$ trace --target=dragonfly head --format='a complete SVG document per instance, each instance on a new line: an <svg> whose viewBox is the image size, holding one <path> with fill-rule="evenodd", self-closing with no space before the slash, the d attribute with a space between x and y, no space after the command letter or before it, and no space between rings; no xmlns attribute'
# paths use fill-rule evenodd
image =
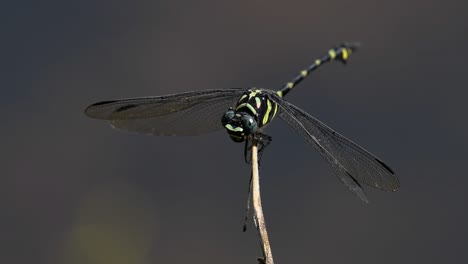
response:
<svg viewBox="0 0 468 264"><path fill-rule="evenodd" d="M257 129L257 123L255 119L250 114L243 112L236 112L231 108L226 111L222 118L222 124L226 129L229 135L233 141L238 142L242 142L246 140L249 135L255 133Z"/></svg>

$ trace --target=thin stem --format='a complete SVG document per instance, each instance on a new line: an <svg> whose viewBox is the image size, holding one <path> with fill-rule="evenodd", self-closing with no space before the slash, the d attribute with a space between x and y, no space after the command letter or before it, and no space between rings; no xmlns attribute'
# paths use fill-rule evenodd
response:
<svg viewBox="0 0 468 264"><path fill-rule="evenodd" d="M251 195L252 191L252 174L251 174L249 182L248 196L246 209L244 221L243 228L243 232L246 232L247 228L247 224L250 214Z"/></svg>
<svg viewBox="0 0 468 264"><path fill-rule="evenodd" d="M261 239L261 245L263 253L263 259L259 258L259 263L270 264L274 264L272 255L266 227L265 221L262 208L260 192L259 178L258 157L258 149L257 142L254 140L252 143L251 151L252 155L252 195L254 214L254 220Z"/></svg>

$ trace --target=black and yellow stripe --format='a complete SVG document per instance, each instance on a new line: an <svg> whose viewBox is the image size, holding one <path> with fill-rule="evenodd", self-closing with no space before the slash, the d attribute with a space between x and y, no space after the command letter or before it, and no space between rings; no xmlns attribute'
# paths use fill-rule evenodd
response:
<svg viewBox="0 0 468 264"><path fill-rule="evenodd" d="M281 89L276 92L280 97L284 97L288 92L303 80L313 71L315 70L325 63L335 60L338 60L344 63L346 63L353 51L355 51L360 44L354 43L344 43L339 45L334 48L329 50L322 58L315 60L313 64L308 67L300 72L294 79L284 85Z"/></svg>
<svg viewBox="0 0 468 264"><path fill-rule="evenodd" d="M252 115L255 119L259 128L264 126L274 119L278 109L278 105L270 100L268 94L271 92L262 89L258 89L254 87L246 91L237 102L235 109L236 112L243 112ZM358 44L352 43L343 43L330 50L321 58L316 60L310 66L303 70L291 81L285 84L281 89L276 92L280 97L284 97L289 91L308 76L313 71L325 63L330 61L337 60L346 63L352 53L358 46ZM232 129L227 129L232 131Z"/></svg>
<svg viewBox="0 0 468 264"><path fill-rule="evenodd" d="M245 94L241 96L235 108L236 112L243 112L251 114L255 118L259 128L269 123L274 118L276 114L278 109L278 105L272 102L268 97L268 93L265 90L253 88L248 90L247 90Z"/></svg>
<svg viewBox="0 0 468 264"><path fill-rule="evenodd" d="M217 130L224 127L232 140L239 143L245 142L244 156L249 163L248 154L254 144L258 145L259 157L271 141L271 137L263 133L263 129L281 111L281 119L295 130L313 147L325 158L344 185L363 201L368 202L361 185L363 183L387 191L396 191L400 185L398 179L392 169L381 160L353 142L332 129L300 108L284 100L284 96L293 88L320 66L329 61L337 60L346 63L358 44L344 43L328 51L322 58L315 60L313 64L303 70L290 82L277 91L253 88L248 89L240 88L195 91L159 96L112 100L91 104L85 111L86 115L93 118L108 120L114 128L141 133L156 135L198 135Z"/></svg>

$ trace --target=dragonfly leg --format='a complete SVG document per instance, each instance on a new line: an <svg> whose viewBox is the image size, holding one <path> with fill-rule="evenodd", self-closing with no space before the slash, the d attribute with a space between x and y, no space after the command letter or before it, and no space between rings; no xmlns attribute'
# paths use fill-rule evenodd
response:
<svg viewBox="0 0 468 264"><path fill-rule="evenodd" d="M258 146L258 160L259 164L260 164L263 153L267 146L271 143L272 139L272 137L268 135L261 133L258 132L253 135L250 136L246 141L244 152L244 155L246 163L251 164L251 152L250 152L252 145L252 141L256 142Z"/></svg>
<svg viewBox="0 0 468 264"><path fill-rule="evenodd" d="M260 163L263 153L267 146L271 143L272 139L272 137L268 135L261 133L257 133L254 135L254 139L258 144L258 157L259 163Z"/></svg>

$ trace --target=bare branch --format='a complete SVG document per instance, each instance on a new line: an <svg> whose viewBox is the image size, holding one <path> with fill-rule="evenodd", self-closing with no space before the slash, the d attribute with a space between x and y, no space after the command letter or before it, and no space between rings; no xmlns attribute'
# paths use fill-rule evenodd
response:
<svg viewBox="0 0 468 264"><path fill-rule="evenodd" d="M251 181L253 207L254 211L254 221L260 236L261 241L261 245L263 253L263 258L259 258L259 263L264 264L274 264L273 259L267 232L265 221L262 208L260 192L259 176L258 157L258 150L257 141L253 140L251 149L252 157L252 183Z"/></svg>

